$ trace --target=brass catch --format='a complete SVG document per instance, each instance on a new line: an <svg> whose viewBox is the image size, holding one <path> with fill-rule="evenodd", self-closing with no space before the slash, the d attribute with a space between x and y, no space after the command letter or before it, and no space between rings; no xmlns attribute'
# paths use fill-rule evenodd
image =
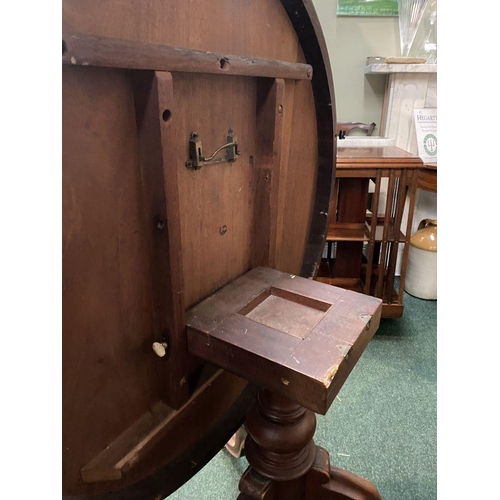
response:
<svg viewBox="0 0 500 500"><path fill-rule="evenodd" d="M187 168L191 168L197 170L206 165L211 165L225 161L229 162L233 162L237 160L237 156L242 153L238 150L238 145L237 140L232 129L230 128L227 134L227 142L223 145L215 150L210 156L206 157L203 156L201 141L200 141L196 132L191 132L189 143L189 147L190 159L185 164ZM216 158L217 154L225 148L226 151L224 156Z"/></svg>

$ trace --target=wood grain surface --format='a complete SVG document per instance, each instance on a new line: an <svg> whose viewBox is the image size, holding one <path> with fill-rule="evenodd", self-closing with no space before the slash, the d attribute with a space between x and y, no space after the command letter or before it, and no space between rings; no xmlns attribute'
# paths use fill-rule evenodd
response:
<svg viewBox="0 0 500 500"><path fill-rule="evenodd" d="M262 264L273 262L282 271L312 275L315 269L314 256L319 253L329 198L330 182L334 174L333 133L334 109L332 79L318 44L313 26L319 26L311 6L298 5L290 21L295 2L266 0L238 3L222 0L189 2L150 0L106 0L99 2L64 0L62 4L62 31L78 36L107 37L144 47L156 45L234 56L243 60L257 58L291 64L269 66L304 70L307 63L313 67L313 80L297 80L273 73L268 80L250 75L155 71L63 64L63 494L84 496L129 489L182 453L190 443L181 441L188 434L193 417L185 409L204 380L205 365L187 352L184 312L251 268L255 255L261 255ZM84 484L80 471L160 404L173 411L177 436L167 435L112 483ZM187 168L189 134L197 132L207 153L224 144L229 127L234 130L242 153L236 162L205 166L197 172ZM206 419L198 419L196 438L200 438L235 401L245 384L229 375L217 389L205 389ZM273 222L261 237L257 237L263 197L268 197ZM157 340L168 344L166 357L156 357L150 345ZM274 177L267 193L258 177L269 167ZM218 405L210 404L209 394L224 393ZM271 88L270 108L264 103ZM70 54L71 42L62 51Z"/></svg>
<svg viewBox="0 0 500 500"><path fill-rule="evenodd" d="M255 268L228 285L230 292L222 289L187 312L188 347L191 352L254 383L289 399L318 413L324 415L378 327L382 308L380 299L346 290L268 268Z"/></svg>
<svg viewBox="0 0 500 500"><path fill-rule="evenodd" d="M62 38L63 54L62 63L75 65L109 67L125 69L179 72L278 78L299 79L312 80L312 66L301 63L293 63L276 60L237 56L163 45L142 43L120 39L77 34L63 33Z"/></svg>

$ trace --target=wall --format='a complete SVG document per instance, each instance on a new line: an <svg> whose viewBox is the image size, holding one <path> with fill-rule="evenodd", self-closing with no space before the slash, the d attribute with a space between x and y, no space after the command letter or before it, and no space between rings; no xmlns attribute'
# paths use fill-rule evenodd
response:
<svg viewBox="0 0 500 500"><path fill-rule="evenodd" d="M367 56L401 56L398 17L349 17L336 15L337 0L313 0L323 31L327 43L334 80L338 121L358 121L366 123L376 122L377 126L373 135L379 135L387 75L365 75L364 70ZM416 230L420 221L425 218L437 218L437 194L419 191L412 226L412 235ZM424 37L423 26L416 34L414 46L409 55L414 55ZM353 131L351 135L365 135L360 131ZM400 258L397 268L398 275L400 268ZM406 217L402 225L406 228Z"/></svg>
<svg viewBox="0 0 500 500"><path fill-rule="evenodd" d="M337 0L314 0L313 2L319 17L328 47L334 80L338 121L360 121L366 123L376 122L377 126L373 134L378 136L381 119L386 77L383 75L363 75L367 56L400 56L398 17L336 17Z"/></svg>

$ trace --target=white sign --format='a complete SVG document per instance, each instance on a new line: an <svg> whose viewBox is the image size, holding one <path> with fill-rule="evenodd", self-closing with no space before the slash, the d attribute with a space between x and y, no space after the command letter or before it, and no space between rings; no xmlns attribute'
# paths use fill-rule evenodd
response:
<svg viewBox="0 0 500 500"><path fill-rule="evenodd" d="M422 109L414 109L415 126L418 149L418 153L424 163L433 162L437 162L437 108L424 108Z"/></svg>

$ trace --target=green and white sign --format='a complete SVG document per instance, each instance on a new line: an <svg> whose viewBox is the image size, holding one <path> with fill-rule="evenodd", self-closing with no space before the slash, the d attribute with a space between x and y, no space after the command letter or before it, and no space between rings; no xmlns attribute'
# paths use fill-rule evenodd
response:
<svg viewBox="0 0 500 500"><path fill-rule="evenodd" d="M437 152L438 148L437 135L437 108L424 108L422 109L414 109L415 127L418 150L418 153L424 162L437 162Z"/></svg>
<svg viewBox="0 0 500 500"><path fill-rule="evenodd" d="M337 15L342 16L398 16L398 0L338 0L337 9Z"/></svg>

